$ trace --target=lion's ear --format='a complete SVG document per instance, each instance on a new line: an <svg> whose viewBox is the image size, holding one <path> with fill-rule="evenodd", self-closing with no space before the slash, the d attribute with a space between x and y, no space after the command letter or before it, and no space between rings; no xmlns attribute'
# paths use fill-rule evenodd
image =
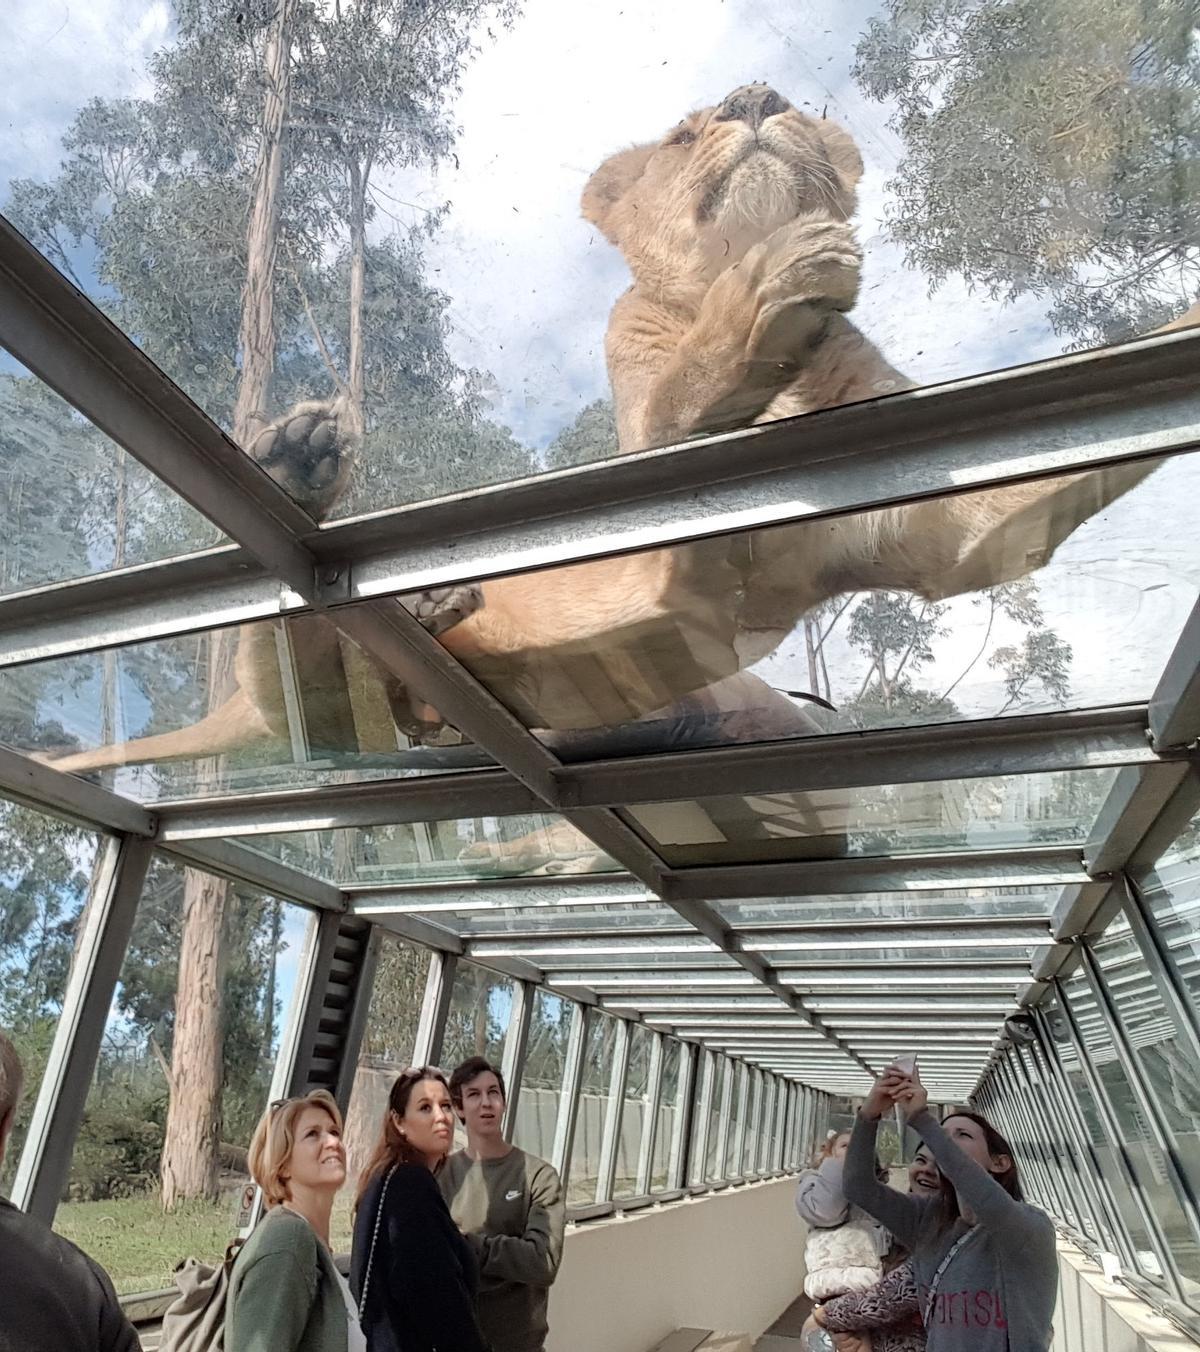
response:
<svg viewBox="0 0 1200 1352"><path fill-rule="evenodd" d="M603 162L590 178L583 192L581 204L584 217L593 223L613 242L617 243L611 217L612 209L642 175L656 147L652 145L636 146L620 152Z"/></svg>
<svg viewBox="0 0 1200 1352"><path fill-rule="evenodd" d="M838 176L852 209L856 186L863 173L863 160L853 138L842 128L832 121L823 118L817 123L827 155Z"/></svg>

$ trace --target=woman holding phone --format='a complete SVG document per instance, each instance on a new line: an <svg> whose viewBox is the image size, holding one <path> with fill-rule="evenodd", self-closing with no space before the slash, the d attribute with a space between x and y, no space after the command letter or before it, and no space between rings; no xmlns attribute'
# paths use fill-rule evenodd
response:
<svg viewBox="0 0 1200 1352"><path fill-rule="evenodd" d="M894 1065L880 1077L860 1109L846 1160L843 1184L847 1198L880 1221L911 1251L929 1352L1049 1352L1058 1278L1054 1228L1046 1214L1024 1202L1012 1148L984 1118L965 1110L949 1114L940 1125L928 1110L928 1096L914 1068L910 1076ZM929 1149L941 1172L941 1192L935 1200L900 1194L876 1179L873 1164L878 1121L898 1103L911 1127Z"/></svg>

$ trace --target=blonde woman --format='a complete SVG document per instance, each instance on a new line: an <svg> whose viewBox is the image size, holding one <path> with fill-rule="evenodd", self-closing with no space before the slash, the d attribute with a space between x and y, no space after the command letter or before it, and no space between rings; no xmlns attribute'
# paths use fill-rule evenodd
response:
<svg viewBox="0 0 1200 1352"><path fill-rule="evenodd" d="M335 1196L347 1179L340 1110L328 1091L319 1090L270 1105L257 1127L249 1152L250 1172L263 1193L268 1211L236 1258L232 1271L225 1323L225 1352L365 1352L365 1343L347 1284L334 1267L330 1246L330 1219Z"/></svg>

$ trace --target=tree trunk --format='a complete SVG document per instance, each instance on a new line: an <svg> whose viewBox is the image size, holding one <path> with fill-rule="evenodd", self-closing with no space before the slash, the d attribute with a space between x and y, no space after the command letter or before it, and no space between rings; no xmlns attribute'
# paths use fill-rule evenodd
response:
<svg viewBox="0 0 1200 1352"><path fill-rule="evenodd" d="M184 1198L217 1199L221 1108L223 1017L221 994L224 951L223 936L228 882L190 869L185 875L183 928L180 952L170 1096L162 1161L162 1206L168 1212Z"/></svg>
<svg viewBox="0 0 1200 1352"><path fill-rule="evenodd" d="M350 279L348 338L348 393L349 411L355 433L361 435L365 426L365 363L363 321L365 290L365 202L370 170L370 160L360 164L356 158L351 158L347 164L350 192L349 232L350 248Z"/></svg>
<svg viewBox="0 0 1200 1352"><path fill-rule="evenodd" d="M280 0L275 27L266 49L265 70L266 89L261 140L252 193L247 238L247 274L243 297L239 342L242 359L242 371L233 417L234 439L242 446L248 445L256 421L267 408L275 358L276 336L274 294L285 149L285 125L289 94L292 35L299 0Z"/></svg>
<svg viewBox="0 0 1200 1352"><path fill-rule="evenodd" d="M223 1022L221 994L224 960L224 932L229 883L189 868L184 879L184 917L175 1012L171 1092L161 1166L163 1209L170 1210L184 1198L216 1199L221 1117ZM281 0L265 57L266 90L261 139L251 198L247 237L247 265L239 340L243 367L233 415L233 436L243 447L249 443L258 416L268 404L276 350L274 295L293 28L299 0ZM210 709L227 698L232 674L232 645L218 632L210 637L209 684ZM204 777L216 778L218 767L215 761Z"/></svg>

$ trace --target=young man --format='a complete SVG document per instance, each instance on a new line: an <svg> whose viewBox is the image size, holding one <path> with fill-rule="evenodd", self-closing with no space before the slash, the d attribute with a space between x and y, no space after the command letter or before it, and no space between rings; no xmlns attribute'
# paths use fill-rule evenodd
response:
<svg viewBox="0 0 1200 1352"><path fill-rule="evenodd" d="M502 1074L482 1057L473 1057L458 1067L450 1078L451 1099L467 1133L467 1148L451 1156L438 1177L453 1218L475 1249L480 1266L478 1313L484 1335L496 1352L542 1352L546 1336L549 1289L555 1279L561 1259L565 1221L565 1202L559 1177L553 1166L507 1143L502 1132L506 1095Z"/></svg>
<svg viewBox="0 0 1200 1352"><path fill-rule="evenodd" d="M31 1352L139 1352L139 1339L121 1310L111 1283L102 1269L78 1249L0 1197L0 1269L0 1349ZM0 1165L14 1122L22 1085L22 1067L12 1042L0 1031Z"/></svg>

